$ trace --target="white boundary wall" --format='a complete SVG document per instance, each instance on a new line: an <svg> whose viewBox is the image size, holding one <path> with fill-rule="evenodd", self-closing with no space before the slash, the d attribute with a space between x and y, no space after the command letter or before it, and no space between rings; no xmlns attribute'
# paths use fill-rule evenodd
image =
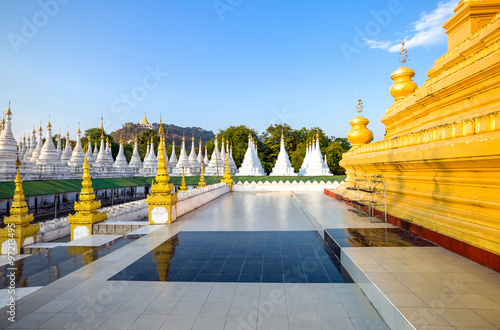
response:
<svg viewBox="0 0 500 330"><path fill-rule="evenodd" d="M318 182L316 181L311 182L309 181L305 182L299 181L301 182L293 181L291 184L289 181L285 182L281 181L277 182L276 181L268 182L270 181L261 182L263 181L257 182L253 181L250 183L247 181L243 182L245 183L239 182L233 185L233 191L238 192L253 192L257 191L278 192L289 192L294 191L301 192L299 191L310 192L322 192L326 189L334 189L345 182L338 183L337 181L333 182L326 182L322 181Z"/></svg>

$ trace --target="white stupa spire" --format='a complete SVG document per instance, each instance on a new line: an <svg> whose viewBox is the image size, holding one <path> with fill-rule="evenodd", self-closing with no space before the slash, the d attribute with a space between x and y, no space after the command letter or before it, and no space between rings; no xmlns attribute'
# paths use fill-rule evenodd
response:
<svg viewBox="0 0 500 330"><path fill-rule="evenodd" d="M226 158L225 146L224 137L222 137L221 152L220 151L221 155L221 158L224 163Z"/></svg>
<svg viewBox="0 0 500 330"><path fill-rule="evenodd" d="M61 136L60 131L59 133L56 137L57 147L57 154L60 161L62 154L61 140Z"/></svg>
<svg viewBox="0 0 500 330"><path fill-rule="evenodd" d="M180 169L190 167L190 163L189 158L186 151L185 146L185 138L183 135L182 144L180 155L178 161L176 165L176 168Z"/></svg>
<svg viewBox="0 0 500 330"><path fill-rule="evenodd" d="M189 162L191 167L196 168L200 168L201 170L201 163L198 162L197 156L195 150L195 139L193 135L192 140L192 144L190 153L189 158Z"/></svg>
<svg viewBox="0 0 500 330"><path fill-rule="evenodd" d="M87 151L86 153L87 159L89 166L93 166L96 160L92 151L92 145L89 137L88 143L87 146Z"/></svg>
<svg viewBox="0 0 500 330"><path fill-rule="evenodd" d="M3 128L0 134L0 178L3 180L13 180L16 174L16 165L15 165L17 158L16 154L17 150L17 143L13 134L12 133L11 121L12 119L12 113L10 109L10 101L9 106L7 111L5 115L5 123Z"/></svg>
<svg viewBox="0 0 500 330"><path fill-rule="evenodd" d="M98 152L98 143L99 142L95 141L94 152L93 150L93 155L95 159L97 158L99 150Z"/></svg>
<svg viewBox="0 0 500 330"><path fill-rule="evenodd" d="M70 139L69 130L67 130L65 143L65 147L63 153L62 151L61 159L61 163L66 164L67 164L71 157L73 152L70 142Z"/></svg>
<svg viewBox="0 0 500 330"><path fill-rule="evenodd" d="M36 142L36 137L35 128L33 125L33 132L32 130L31 140L28 136L29 148L27 152L24 156L24 161L26 162L30 161L31 157L33 153L36 148L37 143Z"/></svg>
<svg viewBox="0 0 500 330"><path fill-rule="evenodd" d="M120 138L119 145L119 150L113 165L113 167L118 168L128 169L129 165L124 155L123 148L123 143L121 139Z"/></svg>
<svg viewBox="0 0 500 330"><path fill-rule="evenodd" d="M208 150L206 144L205 146L205 152L203 160L204 168L206 165L207 167L209 163L208 154Z"/></svg>
<svg viewBox="0 0 500 330"><path fill-rule="evenodd" d="M319 143L319 134L317 133L316 137L316 141L312 146L308 156L306 157L308 158L304 168L299 171L299 175L306 176L330 176L332 175L328 167L325 163L322 156Z"/></svg>
<svg viewBox="0 0 500 330"><path fill-rule="evenodd" d="M157 169L158 167L158 160L155 153L154 146L153 138L151 138L150 146L148 155L147 156L144 160L143 167L145 169L149 169L152 171Z"/></svg>
<svg viewBox="0 0 500 330"><path fill-rule="evenodd" d="M202 141L200 137L199 146L198 154L197 156L197 160L199 164L203 164L203 154Z"/></svg>
<svg viewBox="0 0 500 330"><path fill-rule="evenodd" d="M40 126L38 130L38 135L37 144L34 150L30 159L30 162L35 163L36 163L37 160L40 154L40 152L43 146L43 132L42 127L40 122Z"/></svg>
<svg viewBox="0 0 500 330"><path fill-rule="evenodd" d="M279 155L270 175L271 176L294 176L298 175L294 171L293 167L291 165L288 154L286 150L284 137L282 132L281 138Z"/></svg>
<svg viewBox="0 0 500 330"><path fill-rule="evenodd" d="M230 148L230 146L228 142L227 141L227 145L226 145L228 153L227 152L228 161L228 165L230 170L230 174L234 175L237 171L238 170L233 158L232 153L232 143Z"/></svg>
<svg viewBox="0 0 500 330"><path fill-rule="evenodd" d="M52 126L49 119L47 126L47 133L45 143L44 143L39 156L36 163L38 165L55 165L59 163L59 160L57 155L57 151L54 145L52 138Z"/></svg>
<svg viewBox="0 0 500 330"><path fill-rule="evenodd" d="M222 176L224 173L225 164L222 160L221 155L218 148L218 136L216 135L214 143L214 150L212 154L211 158L205 170L204 174L208 176L215 176L217 175Z"/></svg>
<svg viewBox="0 0 500 330"><path fill-rule="evenodd" d="M253 143L251 135L249 135L248 147L246 152L244 158L242 165L239 170L237 175L242 176L265 176L266 174L264 171L260 161L258 157L254 143Z"/></svg>
<svg viewBox="0 0 500 330"><path fill-rule="evenodd" d="M81 145L81 134L80 127L79 127L77 132L77 136L75 148L73 150L72 155L69 161L68 160L68 165L72 167L80 166L84 167L83 166L85 158L85 153L84 155L83 149Z"/></svg>
<svg viewBox="0 0 500 330"><path fill-rule="evenodd" d="M98 154L96 158L96 162L95 163L99 165L104 165L106 164L106 160L105 149L104 138L102 134L101 137L100 146Z"/></svg>
<svg viewBox="0 0 500 330"><path fill-rule="evenodd" d="M141 169L143 166L138 149L137 139L136 138L134 145L133 153L131 158L130 161L129 166L135 169L136 168Z"/></svg>
<svg viewBox="0 0 500 330"><path fill-rule="evenodd" d="M171 155L169 161L169 162L172 166L176 166L178 160L177 159L175 149L175 140L173 140L172 143L172 150Z"/></svg>

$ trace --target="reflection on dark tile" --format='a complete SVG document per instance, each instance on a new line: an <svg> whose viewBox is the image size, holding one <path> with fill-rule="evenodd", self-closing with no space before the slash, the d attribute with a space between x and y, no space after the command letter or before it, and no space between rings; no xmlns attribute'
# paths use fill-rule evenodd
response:
<svg viewBox="0 0 500 330"><path fill-rule="evenodd" d="M315 231L296 231L286 232L274 231L272 232L180 232L114 276L109 280L122 280L127 277L131 280L148 277L150 281L185 281L208 282L299 283L352 283L352 279L343 268L334 253ZM158 275L151 278L151 269ZM134 274L126 277L122 274ZM141 278L141 272L146 274Z"/></svg>
<svg viewBox="0 0 500 330"><path fill-rule="evenodd" d="M109 242L98 247L66 246L62 246L40 252L25 258L16 261L13 266L5 265L0 267L0 289L8 287L10 279L6 276L11 273L11 267L15 276L16 288L23 287L44 286L100 258L130 243L145 235L128 235ZM125 272L121 277L126 277ZM134 274L131 274L127 276L129 278Z"/></svg>
<svg viewBox="0 0 500 330"><path fill-rule="evenodd" d="M436 246L435 244L424 239L414 234L399 228L346 228L344 229L326 229L324 233L324 239L337 256L340 256L340 251L342 247L401 247L424 246Z"/></svg>

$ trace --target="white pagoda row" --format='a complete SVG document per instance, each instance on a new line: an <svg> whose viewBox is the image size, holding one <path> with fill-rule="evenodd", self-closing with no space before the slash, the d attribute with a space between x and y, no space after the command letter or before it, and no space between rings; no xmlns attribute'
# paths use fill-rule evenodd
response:
<svg viewBox="0 0 500 330"><path fill-rule="evenodd" d="M60 139L60 134L55 138L56 146L53 142L50 118L46 128L45 142L41 123L37 135L34 127L30 137L23 139L18 145L12 133L12 113L9 107L0 125L0 181L14 181L16 174L15 164L17 151L22 164L21 170L24 180L77 179L82 175L84 159L86 154L90 168L90 172L93 178L142 177L150 177L155 176L158 168L158 160L152 139L148 145L144 161L141 160L136 140L130 162L126 160L123 150L123 143L120 139L118 155L113 159L109 141L101 135L100 143L96 142L93 149L90 140L85 149L82 145L80 127L77 131L75 149L69 144L70 136L68 131L64 141ZM189 156L186 147L186 140L183 136L179 159L175 152L175 142L172 142L172 152L169 158L166 154L164 145L163 150L169 173L173 176L181 176L183 172L187 176L199 176L203 164L205 176L223 176L225 169L225 164L227 159L231 175L246 176L267 176L259 159L256 144L249 134L248 145L241 167L238 169L234 161L230 144L222 139L221 148L219 152L218 136L215 140L215 148L209 160L207 147L203 148L200 139L198 153L196 153L194 136L191 140L191 145ZM294 172L285 145L285 141L282 134L279 154L270 176L319 176L332 175L320 151L318 135L315 143L308 144L305 159L298 174ZM159 134L163 134L163 129L160 123Z"/></svg>

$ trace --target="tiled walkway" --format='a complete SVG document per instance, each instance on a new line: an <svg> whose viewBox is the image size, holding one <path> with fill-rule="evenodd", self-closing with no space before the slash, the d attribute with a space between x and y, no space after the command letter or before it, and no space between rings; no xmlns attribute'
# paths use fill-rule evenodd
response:
<svg viewBox="0 0 500 330"><path fill-rule="evenodd" d="M5 320L5 309L1 310L0 327L24 328L186 329L387 329L387 325L394 329L410 328L408 321L418 328L500 328L500 277L498 273L436 246L391 246L379 244L367 247L363 245L371 231L366 228L394 228L390 225L375 222L349 211L347 206L321 193L303 193L292 196L286 193L230 193L180 218L171 225L140 228L144 236L90 263L18 300L16 324L12 324ZM357 283L262 283L234 282L165 281L119 280L108 280L126 269L140 273L141 257L152 256L146 263L156 262L156 267L162 260L154 256L155 249L165 250L164 243L183 236L212 235L217 232L260 236L275 231L284 236L314 231L318 227L328 229L354 229L346 232L356 235L356 244L349 247L342 244L340 253L343 264ZM386 242L398 242L392 238Z"/></svg>
<svg viewBox="0 0 500 330"><path fill-rule="evenodd" d="M324 226L341 247L341 261L390 327L396 329L408 328L408 323L419 329L437 328L444 329L500 329L500 274L493 270L426 241L406 235L404 242L394 237L400 230L390 225L380 224L388 228L385 237L383 229L373 229L374 223L369 230L355 219L345 217L340 230L336 219L342 219L341 215L347 212L345 206L327 195L315 194L298 194L297 196L320 224Z"/></svg>
<svg viewBox="0 0 500 330"><path fill-rule="evenodd" d="M313 228L289 194L253 194L233 193L224 196L180 218L174 224L164 226L42 288L18 301L17 312L18 321L12 325L1 320L2 328L9 325L13 328L59 328L158 329L288 329L366 329L368 324L374 329L386 329L386 325L356 284L348 283L256 283L129 281L108 280L180 232L223 231L253 232L280 231L300 231L311 232Z"/></svg>

